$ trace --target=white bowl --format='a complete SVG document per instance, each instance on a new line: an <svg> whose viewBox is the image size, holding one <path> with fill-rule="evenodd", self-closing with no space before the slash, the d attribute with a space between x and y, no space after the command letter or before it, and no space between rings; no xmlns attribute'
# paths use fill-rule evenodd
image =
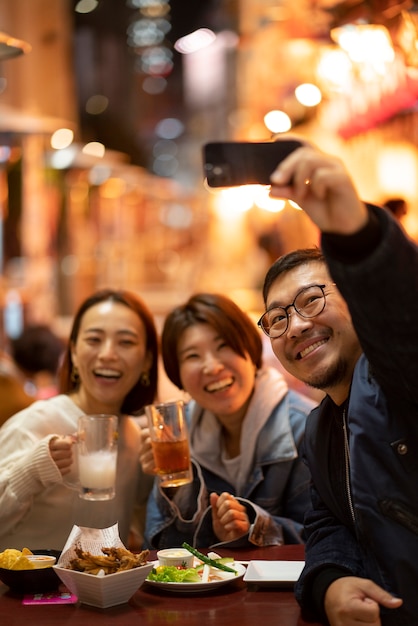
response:
<svg viewBox="0 0 418 626"><path fill-rule="evenodd" d="M174 566L179 567L192 568L194 563L194 556L187 549L178 547L180 548L174 548L164 549L157 552L157 557L159 565L168 566Z"/></svg>
<svg viewBox="0 0 418 626"><path fill-rule="evenodd" d="M78 599L82 603L101 608L106 608L117 605L127 603L134 593L138 590L153 567L153 563L151 562L142 566L128 570L102 576L98 576L61 567L56 565L52 567L61 580L65 585Z"/></svg>
<svg viewBox="0 0 418 626"><path fill-rule="evenodd" d="M40 554L32 555L27 555L27 559L31 562L35 569L42 569L53 566L56 561L56 557L48 555Z"/></svg>

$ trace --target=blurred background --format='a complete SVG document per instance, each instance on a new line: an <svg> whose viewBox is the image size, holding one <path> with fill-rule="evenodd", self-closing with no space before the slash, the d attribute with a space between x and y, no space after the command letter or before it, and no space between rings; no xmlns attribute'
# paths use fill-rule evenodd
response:
<svg viewBox="0 0 418 626"><path fill-rule="evenodd" d="M417 139L418 135L418 2L395 0L109 0L0 0L0 330L3 350L25 324L49 324L64 337L76 306L93 291L104 286L127 288L141 294L160 321L169 309L200 289L226 293L255 318L262 310L261 287L266 270L277 256L295 247L316 244L319 236L298 207L269 197L267 187L250 187L212 191L204 184L201 153L204 142L216 140L266 141L276 133L290 131L309 138L326 151L342 156L365 200L383 204L390 198L403 198L406 208L400 219L410 236L418 239Z"/></svg>

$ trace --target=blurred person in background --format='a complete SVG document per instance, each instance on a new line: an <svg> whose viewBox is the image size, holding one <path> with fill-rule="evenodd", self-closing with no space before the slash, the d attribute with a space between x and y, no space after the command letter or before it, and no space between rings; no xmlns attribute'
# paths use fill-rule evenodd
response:
<svg viewBox="0 0 418 626"><path fill-rule="evenodd" d="M20 372L11 358L7 353L0 350L0 426L10 417L19 411L27 407L34 402L34 398L26 392L24 385L24 381Z"/></svg>
<svg viewBox="0 0 418 626"><path fill-rule="evenodd" d="M31 325L25 327L19 336L10 340L10 349L12 357L25 378L25 389L27 394L38 399L45 399L58 394L58 382L57 378L60 362L66 346L65 342L46 325Z"/></svg>
<svg viewBox="0 0 418 626"><path fill-rule="evenodd" d="M162 334L162 353L165 370L171 382L191 397L185 409L189 426L193 476L193 483L174 488L162 488L157 477L147 506L146 547L161 548L176 546L186 541L196 546L232 545L279 545L285 543L302 543L303 518L309 503L309 474L299 455L307 415L315 405L313 401L289 389L282 375L274 368L263 367L261 335L252 321L233 301L222 295L202 293L194 295L184 304L175 308L166 318ZM153 474L155 467L148 430L143 430L144 444L140 456L144 472Z"/></svg>
<svg viewBox="0 0 418 626"><path fill-rule="evenodd" d="M44 548L61 550L74 524L102 529L118 522L120 536L125 545L129 545L132 519L139 488L140 467L138 457L141 440L141 430L131 415L140 412L144 405L152 403L155 399L157 387L158 341L153 318L145 304L131 292L110 290L98 291L83 302L76 313L60 371L60 394L45 400L39 400L9 419L0 429L0 550L12 547L38 549ZM118 414L118 458L115 499L107 501L88 501L80 498L77 491L69 485L77 480L73 465L73 434L77 431L78 419L82 414Z"/></svg>

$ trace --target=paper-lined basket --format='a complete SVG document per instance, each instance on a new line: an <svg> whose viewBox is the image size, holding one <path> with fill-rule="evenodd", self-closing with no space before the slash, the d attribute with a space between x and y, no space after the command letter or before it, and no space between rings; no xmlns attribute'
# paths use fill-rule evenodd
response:
<svg viewBox="0 0 418 626"><path fill-rule="evenodd" d="M68 538L58 562L54 567L55 572L68 589L77 597L80 602L101 608L106 608L126 603L143 583L153 566L152 562L136 568L102 576L85 573L65 568L76 555L75 550L76 546L95 555L102 554L102 547L124 547L119 537L117 523L113 526L105 529L96 529L74 526Z"/></svg>

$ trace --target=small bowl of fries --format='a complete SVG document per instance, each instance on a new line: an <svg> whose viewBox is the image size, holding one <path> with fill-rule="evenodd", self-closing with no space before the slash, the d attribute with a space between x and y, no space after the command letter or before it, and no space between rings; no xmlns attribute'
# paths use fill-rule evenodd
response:
<svg viewBox="0 0 418 626"><path fill-rule="evenodd" d="M60 555L60 551L39 549L33 551L23 547L22 551L15 549L7 549L0 553L0 580L9 587L12 592L23 595L27 594L44 593L56 590L60 584L60 580L52 567L56 560Z"/></svg>
<svg viewBox="0 0 418 626"><path fill-rule="evenodd" d="M153 567L153 563L147 561L149 552L146 550L138 554L133 553L123 547L103 547L100 554L90 552L76 546L74 550L76 556L69 561L65 567L61 566L59 562L54 566L54 570L65 585L82 603L101 608L106 608L126 603L143 583Z"/></svg>

